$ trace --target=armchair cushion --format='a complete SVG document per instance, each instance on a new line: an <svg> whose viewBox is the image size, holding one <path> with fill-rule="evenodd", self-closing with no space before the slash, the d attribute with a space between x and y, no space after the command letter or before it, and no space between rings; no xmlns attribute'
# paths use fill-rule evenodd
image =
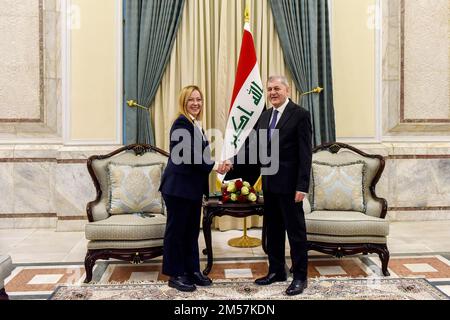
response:
<svg viewBox="0 0 450 320"><path fill-rule="evenodd" d="M114 215L105 220L103 220L87 224L85 229L86 239L93 241L111 241L118 240L122 241L133 240L142 240L163 239L166 225L166 217L161 214L156 214L151 217L140 214L128 214L126 215Z"/></svg>
<svg viewBox="0 0 450 320"><path fill-rule="evenodd" d="M387 237L389 233L389 222L383 219L368 216L360 212L338 211L316 211L306 215L306 228L308 234L315 234L333 236L362 237Z"/></svg>
<svg viewBox="0 0 450 320"><path fill-rule="evenodd" d="M362 161L357 161L349 163L339 164L329 163L314 161L312 167L312 190L311 199L312 211L328 210L335 211L356 211L365 213L367 206L365 196L365 172L366 164Z"/></svg>
<svg viewBox="0 0 450 320"><path fill-rule="evenodd" d="M158 239L154 240L143 240L135 241L137 240L121 241L116 240L112 241L89 241L86 247L90 250L119 250L128 249L132 248L139 251L140 249L160 247L162 248L164 239Z"/></svg>
<svg viewBox="0 0 450 320"><path fill-rule="evenodd" d="M307 234L307 241L314 242L341 245L346 246L344 245L354 244L359 245L365 243L375 244L382 245L387 245L387 237L363 236L331 236L327 235Z"/></svg>
<svg viewBox="0 0 450 320"><path fill-rule="evenodd" d="M160 184L164 165L160 163L145 165L122 165L115 163L108 164L109 184L109 194L108 213L112 215L135 213L164 213L164 208L162 196L158 190Z"/></svg>

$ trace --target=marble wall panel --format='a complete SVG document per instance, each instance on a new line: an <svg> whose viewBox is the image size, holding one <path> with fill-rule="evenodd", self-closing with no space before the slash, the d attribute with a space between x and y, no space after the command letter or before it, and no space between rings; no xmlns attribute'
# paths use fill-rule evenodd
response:
<svg viewBox="0 0 450 320"><path fill-rule="evenodd" d="M40 67L39 28L39 16L0 16L0 34L2 35L0 43L0 54L1 58L0 63L0 119L40 119L41 108L40 99ZM34 1L33 6L36 10L38 14L38 4Z"/></svg>
<svg viewBox="0 0 450 320"><path fill-rule="evenodd" d="M430 198L427 203L431 206L440 205L442 206L450 204L450 159L437 159L439 160L430 161L428 166L430 174L429 178L430 184Z"/></svg>
<svg viewBox="0 0 450 320"><path fill-rule="evenodd" d="M0 163L0 193L1 197L0 204L0 215L3 213L10 214L14 212L14 188L13 167L13 163Z"/></svg>
<svg viewBox="0 0 450 320"><path fill-rule="evenodd" d="M405 75L405 119L450 119L449 98L449 88L450 84L449 65L449 0L417 0L405 2Z"/></svg>
<svg viewBox="0 0 450 320"><path fill-rule="evenodd" d="M14 146L10 145L0 145L0 159L10 159L14 157Z"/></svg>
<svg viewBox="0 0 450 320"><path fill-rule="evenodd" d="M19 1L15 0L2 0L0 8L0 15L5 16L23 16L36 17L37 15L36 6L34 5L38 2L35 0L23 0Z"/></svg>
<svg viewBox="0 0 450 320"><path fill-rule="evenodd" d="M382 25L382 35L383 43L382 41L383 68L382 74L383 80L389 81L400 80L400 59L397 58L400 56L400 38L401 34L400 21L400 0L383 0Z"/></svg>
<svg viewBox="0 0 450 320"><path fill-rule="evenodd" d="M55 205L59 217L68 216L86 216L86 204L91 201L95 200L96 196L96 191L85 164L59 164L56 166L55 183Z"/></svg>
<svg viewBox="0 0 450 320"><path fill-rule="evenodd" d="M377 196L383 198L388 199L389 193L390 187L391 189L391 180L389 179L390 175L391 177L392 163L388 161L385 165L385 168L381 177L379 181L376 186L376 192Z"/></svg>
<svg viewBox="0 0 450 320"><path fill-rule="evenodd" d="M43 162L41 163L14 163L14 198L15 204L14 209L14 213L54 213L55 211L53 196L52 184L53 167L56 163Z"/></svg>
<svg viewBox="0 0 450 320"><path fill-rule="evenodd" d="M59 153L59 147L54 145L17 145L14 149L14 159L53 159L55 163Z"/></svg>
<svg viewBox="0 0 450 320"><path fill-rule="evenodd" d="M390 207L412 207L414 206L423 207L427 206L427 200L429 196L428 174L429 174L428 170L424 170L417 161L407 160L395 160L393 166L392 174L390 178L393 182L392 187L392 192L388 197Z"/></svg>
<svg viewBox="0 0 450 320"><path fill-rule="evenodd" d="M0 142L17 141L33 141L46 143L51 142L56 143L61 142L62 134L62 80L61 11L61 5L59 0L27 0L19 1L5 0L0 2L0 32L3 36L0 40L0 54L3 58L0 62Z"/></svg>
<svg viewBox="0 0 450 320"><path fill-rule="evenodd" d="M67 220L58 220L57 224L56 229L59 232L83 232L85 231L85 227L88 222L87 217L86 220L77 220L73 221Z"/></svg>
<svg viewBox="0 0 450 320"><path fill-rule="evenodd" d="M383 137L391 141L397 136L400 142L405 137L434 137L449 136L450 127L450 3L446 0L419 0L415 1L401 0L382 0L382 62L382 115Z"/></svg>
<svg viewBox="0 0 450 320"><path fill-rule="evenodd" d="M445 211L441 210L425 210L427 211L419 210L417 211L412 210L408 211L389 211L386 218L390 221L435 221L450 220L450 211L448 210Z"/></svg>
<svg viewBox="0 0 450 320"><path fill-rule="evenodd" d="M450 159L397 159L395 160L388 160L388 164L390 169L386 172L387 176L383 178L389 180L389 191L386 196L390 207L426 208L433 207L450 207Z"/></svg>
<svg viewBox="0 0 450 320"><path fill-rule="evenodd" d="M14 229L14 225L15 219L13 218L1 218L1 214L0 216L0 229Z"/></svg>
<svg viewBox="0 0 450 320"><path fill-rule="evenodd" d="M44 9L47 11L59 11L59 6L60 0L44 0Z"/></svg>
<svg viewBox="0 0 450 320"><path fill-rule="evenodd" d="M43 217L39 218L15 218L14 221L14 229L52 229L56 228L57 224L57 219L56 217L50 218Z"/></svg>
<svg viewBox="0 0 450 320"><path fill-rule="evenodd" d="M450 142L437 142L435 143L404 143L386 144L386 146L390 146L391 150L390 155L395 156L402 156L406 155L415 156L429 156L450 155Z"/></svg>

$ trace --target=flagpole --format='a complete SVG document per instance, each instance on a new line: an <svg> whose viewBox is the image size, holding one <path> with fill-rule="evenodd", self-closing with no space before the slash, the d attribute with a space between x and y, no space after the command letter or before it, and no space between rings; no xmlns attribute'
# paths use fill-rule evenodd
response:
<svg viewBox="0 0 450 320"><path fill-rule="evenodd" d="M246 0L245 15L244 13L245 18L244 19L245 23L250 23L250 4L249 0Z"/></svg>
<svg viewBox="0 0 450 320"><path fill-rule="evenodd" d="M228 242L229 245L233 247L244 248L248 248L257 247L261 245L262 243L261 239L249 237L247 234L247 219L248 218L244 217L243 236L239 238L231 239ZM245 14L245 18L244 19L246 24L251 22L250 21L250 1L246 0Z"/></svg>

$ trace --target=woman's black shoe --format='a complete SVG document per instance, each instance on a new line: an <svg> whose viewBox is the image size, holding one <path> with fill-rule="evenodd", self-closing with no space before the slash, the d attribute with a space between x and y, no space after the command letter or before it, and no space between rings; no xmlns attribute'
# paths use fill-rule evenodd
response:
<svg viewBox="0 0 450 320"><path fill-rule="evenodd" d="M192 274L191 277L192 282L199 286L209 286L212 284L212 280L208 277L199 272L196 272Z"/></svg>
<svg viewBox="0 0 450 320"><path fill-rule="evenodd" d="M174 288L180 291L185 292L192 292L196 290L196 285L192 284L188 277L184 276L178 276L176 277L171 277L168 282L169 287Z"/></svg>

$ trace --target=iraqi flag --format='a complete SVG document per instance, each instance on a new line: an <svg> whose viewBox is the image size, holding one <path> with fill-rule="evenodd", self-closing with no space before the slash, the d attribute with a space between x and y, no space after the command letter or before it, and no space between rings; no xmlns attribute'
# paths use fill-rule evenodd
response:
<svg viewBox="0 0 450 320"><path fill-rule="evenodd" d="M251 131L256 124L264 108L265 102L263 87L256 55L253 37L250 30L250 24L245 22L243 39L236 76L227 125L225 134L224 145L222 152L222 161L233 158L244 144ZM223 181L223 176L218 178Z"/></svg>

